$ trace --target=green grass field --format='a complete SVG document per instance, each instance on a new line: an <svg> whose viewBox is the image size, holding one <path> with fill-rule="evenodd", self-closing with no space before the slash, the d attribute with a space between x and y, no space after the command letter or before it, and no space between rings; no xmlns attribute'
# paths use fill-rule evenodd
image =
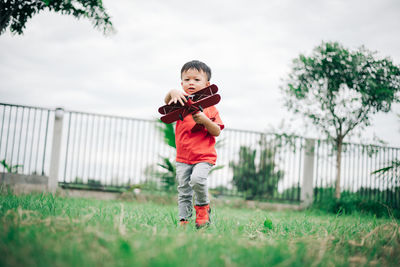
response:
<svg viewBox="0 0 400 267"><path fill-rule="evenodd" d="M179 227L176 219L177 207L171 204L141 203L133 202L53 197L49 195L34 195L16 196L3 193L0 197L0 266L400 266L400 222L390 218L377 218L364 215L345 215L337 216L318 211L290 211L276 212L253 209L236 209L220 206L213 207L213 224L207 228L196 230L193 222L186 228Z"/></svg>

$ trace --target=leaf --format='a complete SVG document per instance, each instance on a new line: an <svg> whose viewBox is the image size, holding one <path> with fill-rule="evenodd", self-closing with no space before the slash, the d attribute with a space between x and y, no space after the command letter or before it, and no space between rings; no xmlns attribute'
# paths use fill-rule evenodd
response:
<svg viewBox="0 0 400 267"><path fill-rule="evenodd" d="M156 127L160 132L163 135L165 144L169 145L171 147L176 148L175 139L175 133L174 129L173 124L167 124L158 119L157 122L158 123Z"/></svg>
<svg viewBox="0 0 400 267"><path fill-rule="evenodd" d="M273 224L271 219L267 218L264 220L264 228L269 230L273 229Z"/></svg>
<svg viewBox="0 0 400 267"><path fill-rule="evenodd" d="M394 160L392 161L390 166L387 166L383 168L373 171L371 174L376 174L378 173L383 174L393 169L395 169L400 167L400 160Z"/></svg>
<svg viewBox="0 0 400 267"><path fill-rule="evenodd" d="M361 129L371 124L371 116L378 112L389 112L393 103L400 102L400 68L388 58L377 57L376 52L372 52L363 47L353 50L349 50L337 42L322 42L319 46L315 47L310 56L300 54L293 62L293 67L281 89L285 96L285 106L295 113L299 113L314 124L330 141L335 140L342 140L356 129ZM382 173L392 170L391 165L373 172ZM339 151L340 142L336 142L334 150ZM340 179L340 170L335 170L339 175L336 179ZM340 153L336 156L341 158Z"/></svg>
<svg viewBox="0 0 400 267"><path fill-rule="evenodd" d="M218 170L222 169L226 166L224 165L218 165L220 166L215 166L210 170L210 174L211 173Z"/></svg>
<svg viewBox="0 0 400 267"><path fill-rule="evenodd" d="M89 19L92 23L93 27L102 30L104 34L112 33L115 31L112 24L111 19L103 6L102 1L68 0L57 1L53 0L37 0L35 1L2 1L0 11L1 24L0 27L0 35L4 33L8 27L13 34L23 34L27 21L37 14L46 9L64 15L71 15L78 19L82 17Z"/></svg>

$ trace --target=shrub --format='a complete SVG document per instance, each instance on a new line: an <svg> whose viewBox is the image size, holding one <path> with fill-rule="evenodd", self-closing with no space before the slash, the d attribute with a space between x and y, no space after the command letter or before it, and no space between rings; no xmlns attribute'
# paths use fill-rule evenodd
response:
<svg viewBox="0 0 400 267"><path fill-rule="evenodd" d="M275 161L275 149L268 144L265 140L261 139L260 146L259 158L257 158L257 149L252 149L246 146L241 146L239 150L239 158L238 162L230 162L230 166L233 171L233 182L239 192L243 192L246 199L263 198L272 198L277 192L278 183L283 177L283 171L277 169L277 165Z"/></svg>
<svg viewBox="0 0 400 267"><path fill-rule="evenodd" d="M327 194L325 198L320 200L319 202L314 203L313 208L323 210L340 215L343 214L351 214L357 212L364 214L374 215L378 217L391 217L400 218L400 209L394 209L383 203L378 201L372 200L368 200L359 196L355 194L351 194L343 195L340 199L336 199L333 195L329 195Z"/></svg>

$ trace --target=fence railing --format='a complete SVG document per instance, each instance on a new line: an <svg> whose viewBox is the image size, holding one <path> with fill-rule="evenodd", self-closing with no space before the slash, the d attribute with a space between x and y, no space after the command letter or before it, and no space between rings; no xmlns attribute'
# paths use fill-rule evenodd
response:
<svg viewBox="0 0 400 267"><path fill-rule="evenodd" d="M343 195L356 195L368 200L372 200L390 204L396 207L400 207L400 169L394 168L384 173L373 174L374 171L389 166L395 160L400 159L400 149L391 147L380 146L348 143L344 143L341 155L341 190ZM323 201L324 198L332 195L335 189L336 173L336 151L332 144L326 141L317 140L315 150L316 164L314 172L314 185L315 201Z"/></svg>
<svg viewBox="0 0 400 267"><path fill-rule="evenodd" d="M159 122L153 121L78 112L66 112L64 116L64 143L61 154L62 167L59 174L60 180L64 185L79 184L89 184L93 186L126 187L153 182L153 186L161 183L154 174L165 171L158 165L165 157L174 160L175 150L164 143L162 134L157 128ZM274 134L226 129L222 132L217 150L218 155L217 170L210 175L209 186L215 194L238 196L257 197L261 198L267 196L272 199L299 201L300 192L301 154L302 138L298 138L296 145L300 150L283 145L288 141L283 138L278 138ZM258 187L250 184L239 192L234 182L238 174L235 176L231 167L240 160L239 151L241 147L246 147L252 150L255 154L252 160L256 169L243 169L241 175L253 175L250 179L255 175L251 173L255 171L260 183L264 180L263 187L259 192L252 193L250 189ZM260 158L262 149L270 151L269 159L264 159L264 164L268 164L269 169L261 173L257 173L262 163ZM267 179L280 170L279 181L272 182ZM267 194L267 186L276 187ZM248 186L249 192L244 192Z"/></svg>
<svg viewBox="0 0 400 267"><path fill-rule="evenodd" d="M209 188L214 195L236 196L257 199L266 199L282 201L300 201L305 180L311 178L315 201L320 201L334 191L336 152L330 143L320 140L312 140L301 137L251 131L237 130L226 128L218 138L216 170L211 173L209 181ZM61 117L62 131L60 138L59 158L60 166L56 171L58 182L64 186L83 185L97 189L118 188L145 185L151 185L159 189L162 185L159 176L165 170L159 166L164 157L174 160L175 150L164 142L162 133L157 129L157 121L70 111L64 111ZM23 174L50 175L51 144L55 139L53 129L55 125L56 111L49 109L6 104L0 104L0 171L16 171ZM386 166L391 161L399 158L399 148L352 144L344 144L342 156L341 183L343 193L357 194L366 198L389 203L400 208L399 183L399 170L394 170L380 176L370 174L375 170ZM311 155L305 149L306 143L311 146Z"/></svg>
<svg viewBox="0 0 400 267"><path fill-rule="evenodd" d="M156 168L161 156L168 157L172 157L173 150L163 143L154 121L77 112L66 112L64 118L65 129L63 138L64 142L61 155L61 160L64 164L60 170L60 181L66 184L100 184L105 186L122 187L126 187L137 184L141 184L154 178L149 176L152 168Z"/></svg>
<svg viewBox="0 0 400 267"><path fill-rule="evenodd" d="M248 198L254 198L290 201L300 201L300 190L303 177L303 156L304 138L300 137L290 137L268 133L229 129L224 129L218 139L222 141L222 145L217 148L218 157L217 164L225 167L212 174L210 179L211 187L224 195L237 195Z"/></svg>
<svg viewBox="0 0 400 267"><path fill-rule="evenodd" d="M12 171L25 174L29 174L48 175L49 171L49 163L51 148L50 146L52 137L52 127L54 120L54 111L44 108L5 104L0 104L0 161L2 161L1 167L6 171Z"/></svg>

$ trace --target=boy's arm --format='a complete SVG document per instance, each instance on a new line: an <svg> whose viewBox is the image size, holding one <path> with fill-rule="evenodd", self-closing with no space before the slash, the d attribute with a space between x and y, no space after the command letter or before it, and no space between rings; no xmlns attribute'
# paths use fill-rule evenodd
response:
<svg viewBox="0 0 400 267"><path fill-rule="evenodd" d="M221 129L219 125L212 121L202 112L198 112L198 113L192 115L193 118L196 123L204 125L207 130L211 135L215 136L219 136Z"/></svg>
<svg viewBox="0 0 400 267"><path fill-rule="evenodd" d="M164 100L167 105L174 103L175 105L178 101L180 102L182 106L184 106L184 102L187 102L187 100L185 97L185 93L179 90L173 89L167 93L167 94Z"/></svg>

